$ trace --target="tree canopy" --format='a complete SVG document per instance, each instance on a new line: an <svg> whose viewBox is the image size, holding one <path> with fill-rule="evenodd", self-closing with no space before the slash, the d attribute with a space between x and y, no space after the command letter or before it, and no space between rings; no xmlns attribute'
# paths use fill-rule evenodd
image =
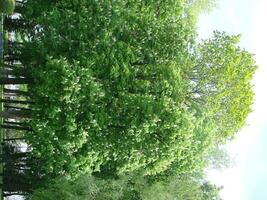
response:
<svg viewBox="0 0 267 200"><path fill-rule="evenodd" d="M153 200L169 199L188 200L220 200L219 193L221 188L208 183L203 174L206 166L220 167L228 161L221 147L228 140L233 138L245 123L246 118L251 110L253 95L251 80L256 69L253 55L238 46L240 35L228 35L223 32L215 31L213 37L201 41L197 41L196 21L199 14L215 5L215 0L56 0L28 0L16 2L15 15L9 16L5 15L4 22L6 30L4 59L0 81L1 85L16 84L21 86L4 87L1 101L4 105L0 115L6 138L2 141L4 149L2 154L4 187L3 194L7 196L18 194L28 195L29 200L55 199L60 198L66 200L70 199Z"/></svg>
<svg viewBox="0 0 267 200"><path fill-rule="evenodd" d="M99 171L103 168L119 173L141 170L143 174L156 174L172 169L181 174L196 170L206 165L204 158L214 144L223 143L242 127L249 112L253 95L250 82L256 67L251 54L238 47L238 36L229 36L224 33L216 32L212 38L197 44L194 24L188 23L187 6L184 1L171 0L162 2L154 1L104 1L47 1L29 0L22 16L32 29L28 31L22 52L23 64L27 65L34 83L30 88L31 97L36 104L32 104L33 114L31 124L33 131L27 135L28 142L31 146L33 155L42 160L47 160L43 164L44 169L49 175L70 174L75 177L81 174Z"/></svg>
<svg viewBox="0 0 267 200"><path fill-rule="evenodd" d="M11 14L12 14L15 8L15 0L0 0L0 13Z"/></svg>
<svg viewBox="0 0 267 200"><path fill-rule="evenodd" d="M218 134L222 135L222 138L230 138L244 125L247 115L250 113L253 100L253 94L251 80L256 69L256 65L252 55L238 46L240 36L229 36L222 32L215 31L214 35L211 39L205 40L197 46L193 58L195 62L191 69L191 75L190 75L192 87L191 95L190 99L202 107L206 107L209 111L218 128Z"/></svg>
<svg viewBox="0 0 267 200"><path fill-rule="evenodd" d="M90 199L99 200L125 200L123 199L132 200L161 200L165 199L190 200L222 200L219 196L219 191L222 189L206 181L202 183L201 180L191 176L183 177L169 177L168 180L149 183L144 177L126 176L120 177L117 179L100 179L87 175L77 178L76 181L71 181L65 178L61 178L53 179L49 184L34 191L33 194L27 197L28 200L53 200L58 198L66 200L86 200Z"/></svg>

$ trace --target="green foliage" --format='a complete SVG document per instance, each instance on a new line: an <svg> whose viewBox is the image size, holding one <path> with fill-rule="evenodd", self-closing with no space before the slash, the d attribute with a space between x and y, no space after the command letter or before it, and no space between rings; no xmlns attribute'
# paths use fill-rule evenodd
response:
<svg viewBox="0 0 267 200"><path fill-rule="evenodd" d="M199 175L194 173L192 174L182 175L176 176L178 175L169 176L164 179L155 180L151 183L146 181L144 178L143 181L135 181L135 188L140 194L142 200L160 200L164 199L189 200L221 200L219 193L222 187L218 187L206 181L203 175Z"/></svg>
<svg viewBox="0 0 267 200"><path fill-rule="evenodd" d="M73 200L86 200L90 199L99 200L125 200L123 199L132 200L139 200L138 196L133 189L128 183L127 177L122 178L117 180L103 180L99 179L89 176L83 176L78 178L78 179L74 181L70 181L65 178L59 178L55 179L44 187L38 189L33 192L34 193L26 198L29 200L52 200L56 199Z"/></svg>
<svg viewBox="0 0 267 200"><path fill-rule="evenodd" d="M189 12L191 12L191 15L198 17L199 15L200 14L204 12L209 12L217 6L218 2L218 0L185 0L185 4L187 5Z"/></svg>
<svg viewBox="0 0 267 200"><path fill-rule="evenodd" d="M11 14L12 14L15 8L15 0L0 0L0 13Z"/></svg>
<svg viewBox="0 0 267 200"><path fill-rule="evenodd" d="M251 55L237 46L238 37L215 32L214 37L199 44L195 44L195 28L193 23L188 23L188 8L197 4L196 0L190 5L181 0L155 1L141 1L137 0L125 1L86 0L76 1L67 0L57 1L28 0L22 17L34 27L27 35L28 40L22 51L22 61L30 70L35 83L29 88L34 102L33 108L32 132L26 135L35 157L45 161L43 165L45 174L57 175L68 174L73 178L82 174L104 170L119 174L132 171L140 171L148 176L165 172L169 174L183 174L201 171L207 164L206 156L215 144L224 142L242 127L249 112L253 97L250 81L255 70L255 64Z"/></svg>
<svg viewBox="0 0 267 200"><path fill-rule="evenodd" d="M250 113L253 100L253 93L251 84L251 80L256 69L255 62L251 54L237 46L239 40L239 36L229 36L224 33L218 32L214 32L213 38L204 41L197 46L195 53L193 57L195 63L192 67L190 75L191 83L192 87L191 94L188 98L201 107L206 109L210 114L212 119L216 122L218 140L232 138L234 133L235 133L244 125L246 117Z"/></svg>
<svg viewBox="0 0 267 200"><path fill-rule="evenodd" d="M203 195L199 186L198 183L192 181L192 180L183 178L185 179L180 180L178 179L174 179L170 181L164 182L157 182L153 184L149 187L144 187L142 190L141 195L143 200L161 200L166 199L189 200L202 200Z"/></svg>
<svg viewBox="0 0 267 200"><path fill-rule="evenodd" d="M244 124L253 100L251 80L256 68L252 55L238 46L239 36L229 36L224 33L215 32L212 38L196 44L196 33L195 24L197 16L205 10L209 10L215 5L215 1L207 0L168 0L164 1L116 0L27 0L21 11L22 18L16 22L21 33L16 35L16 40L24 43L18 52L23 66L28 66L29 73L24 73L35 82L26 88L24 84L20 90L29 91L31 99L35 103L30 106L32 110L31 131L25 135L30 148L28 177L31 181L34 192L28 199L35 200L49 199L80 200L94 199L99 200L157 200L166 199L189 200L220 200L219 193L221 189L203 180L203 169L210 164L221 167L227 159L219 147L228 139L233 138L235 134ZM135 172L130 176L122 176L130 172ZM19 97L24 100L29 97Z"/></svg>
<svg viewBox="0 0 267 200"><path fill-rule="evenodd" d="M201 186L201 188L203 195L203 200L222 200L219 194L221 189L222 189L222 187L218 187L208 182L204 182Z"/></svg>
<svg viewBox="0 0 267 200"><path fill-rule="evenodd" d="M181 166L189 166L194 162L194 158L187 162L188 158L194 155L188 149L197 149L192 138L194 134L194 125L198 121L193 112L188 112L188 108L183 103L186 95L188 84L183 78L183 72L189 58L188 48L191 44L194 33L186 24L183 18L183 4L179 1L170 1L165 3L134 1L127 3L123 1L82 1L78 4L72 3L70 7L66 0L54 4L53 9L43 10L47 14L31 19L42 26L42 30L36 30L27 44L24 51L25 55L32 54L23 61L28 62L27 66L32 66L34 79L36 84L32 87L32 98L36 103L32 126L35 132L27 135L35 156L48 160L44 165L48 173L70 173L75 176L81 173L97 171L104 165L120 173L144 169L145 174L154 174L165 170L178 158L181 171L185 169ZM34 2L29 1L29 5L35 6ZM49 27L44 26L49 23Z"/></svg>
<svg viewBox="0 0 267 200"><path fill-rule="evenodd" d="M201 14L205 13L209 13L210 12L215 8L216 8L217 4L218 4L218 0L184 0L185 8L185 12L187 17L188 23L194 26L197 24L198 18Z"/></svg>
<svg viewBox="0 0 267 200"><path fill-rule="evenodd" d="M27 200L52 200L56 199L73 200L85 200L89 199L100 200L153 200L173 199L182 200L221 200L219 196L219 192L221 188L219 188L205 181L201 178L190 176L176 177L178 176L168 177L167 180L150 183L143 177L135 176L131 175L120 177L117 179L100 179L86 175L81 177L80 177L74 181L71 181L65 178L56 178L44 187L35 190L32 195L28 196Z"/></svg>

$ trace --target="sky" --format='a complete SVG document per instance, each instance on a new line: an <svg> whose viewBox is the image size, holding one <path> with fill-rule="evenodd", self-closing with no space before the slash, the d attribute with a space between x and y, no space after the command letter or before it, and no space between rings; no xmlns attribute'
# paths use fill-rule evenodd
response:
<svg viewBox="0 0 267 200"><path fill-rule="evenodd" d="M266 24L267 16L267 0L219 0L219 5L210 13L204 14L200 17L198 25L200 38L208 38L212 35L213 30L217 30L224 31L229 34L242 34L240 46L248 50L255 55L258 68L253 80L255 96L253 107L253 111L248 117L246 126L238 134L234 141L230 142L226 146L230 155L234 158L235 162L234 167L220 171L209 171L208 176L213 183L225 186L221 193L223 200L267 200L267 88L267 28Z"/></svg>

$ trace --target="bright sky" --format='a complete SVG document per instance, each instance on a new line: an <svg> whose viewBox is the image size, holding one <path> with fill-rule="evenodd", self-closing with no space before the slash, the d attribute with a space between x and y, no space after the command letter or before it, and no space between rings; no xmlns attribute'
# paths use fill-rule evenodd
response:
<svg viewBox="0 0 267 200"><path fill-rule="evenodd" d="M230 155L235 157L236 164L233 168L220 171L210 171L209 176L210 180L219 185L225 186L221 193L223 200L267 200L267 28L266 24L267 16L267 0L219 0L219 6L212 13L201 16L199 22L199 33L202 38L210 37L214 29L224 31L229 34L242 34L240 45L255 54L255 58L259 67L254 79L255 101L253 107L253 111L247 120L247 124L239 134L235 140L227 145Z"/></svg>

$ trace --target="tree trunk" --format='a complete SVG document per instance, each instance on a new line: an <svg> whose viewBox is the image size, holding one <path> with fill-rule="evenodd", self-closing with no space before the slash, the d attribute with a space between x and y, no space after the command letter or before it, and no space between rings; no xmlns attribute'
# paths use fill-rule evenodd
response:
<svg viewBox="0 0 267 200"><path fill-rule="evenodd" d="M16 122L4 120L3 123L6 124L19 125L24 125L24 123L22 122Z"/></svg>
<svg viewBox="0 0 267 200"><path fill-rule="evenodd" d="M17 96L29 96L29 93L24 91L10 89L4 88L3 90L4 94L13 94Z"/></svg>
<svg viewBox="0 0 267 200"><path fill-rule="evenodd" d="M32 131L32 129L28 127L13 126L7 125L0 125L1 128L6 129L19 130Z"/></svg>
<svg viewBox="0 0 267 200"><path fill-rule="evenodd" d="M15 69L18 68L23 68L23 65L21 64L14 64L16 65L12 64L6 64L6 63L2 66L5 68Z"/></svg>
<svg viewBox="0 0 267 200"><path fill-rule="evenodd" d="M27 195L27 193L23 192L18 191L20 192L10 192L4 191L3 193L3 197L8 197L16 195Z"/></svg>
<svg viewBox="0 0 267 200"><path fill-rule="evenodd" d="M7 103L22 104L32 104L35 102L29 101L24 101L18 100L4 99L0 99L0 102Z"/></svg>
<svg viewBox="0 0 267 200"><path fill-rule="evenodd" d="M29 78L9 78L1 77L0 80L0 85L11 84L29 84L33 83L33 80Z"/></svg>
<svg viewBox="0 0 267 200"><path fill-rule="evenodd" d="M20 111L2 111L4 112L0 112L0 117L5 118L9 118L13 119L20 118L31 118L31 114L29 113L24 112Z"/></svg>
<svg viewBox="0 0 267 200"><path fill-rule="evenodd" d="M28 112L32 110L31 109L22 107L11 106L9 105L4 105L4 109L5 108L9 110L15 110L28 111Z"/></svg>
<svg viewBox="0 0 267 200"><path fill-rule="evenodd" d="M18 69L10 69L4 68L0 70L0 74L5 77L5 76L12 75L10 76L15 76L19 77L17 76L21 77L19 76L27 77L29 76L29 72L28 74L26 70Z"/></svg>
<svg viewBox="0 0 267 200"><path fill-rule="evenodd" d="M25 138L10 138L8 139L4 139L5 142L12 141L21 140L25 140Z"/></svg>
<svg viewBox="0 0 267 200"><path fill-rule="evenodd" d="M6 159L10 160L13 159L11 160L16 160L22 158L26 158L29 154L29 152L16 152L18 153L6 154L2 154L1 157L4 158L8 158Z"/></svg>

